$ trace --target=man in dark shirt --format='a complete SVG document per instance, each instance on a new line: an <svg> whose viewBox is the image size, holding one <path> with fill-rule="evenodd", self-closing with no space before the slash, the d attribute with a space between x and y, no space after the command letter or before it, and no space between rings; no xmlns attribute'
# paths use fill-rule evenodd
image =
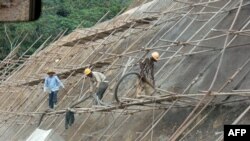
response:
<svg viewBox="0 0 250 141"><path fill-rule="evenodd" d="M157 62L159 59L159 53L157 52L153 52L151 55L151 57L147 58L141 62L140 63L140 74L142 78L143 86L145 90L145 94L148 95L152 95L153 93L152 88L156 87L155 86L154 73L154 62ZM137 97L140 97L140 95L138 92L137 95L138 93Z"/></svg>

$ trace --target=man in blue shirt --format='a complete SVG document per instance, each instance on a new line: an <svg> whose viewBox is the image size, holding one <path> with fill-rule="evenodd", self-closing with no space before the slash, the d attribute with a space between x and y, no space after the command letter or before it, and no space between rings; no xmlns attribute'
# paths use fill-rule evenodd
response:
<svg viewBox="0 0 250 141"><path fill-rule="evenodd" d="M57 94L59 90L60 87L64 88L64 85L63 84L58 77L59 76L56 76L54 71L50 70L46 73L49 75L45 78L44 85L44 92L49 92L49 106L52 110L55 106L56 108L57 100Z"/></svg>

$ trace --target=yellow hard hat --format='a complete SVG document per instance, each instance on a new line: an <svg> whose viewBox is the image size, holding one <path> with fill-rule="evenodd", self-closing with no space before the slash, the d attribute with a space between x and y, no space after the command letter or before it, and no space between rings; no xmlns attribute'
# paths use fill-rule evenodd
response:
<svg viewBox="0 0 250 141"><path fill-rule="evenodd" d="M53 69L48 69L47 74L55 74L55 70L54 72Z"/></svg>
<svg viewBox="0 0 250 141"><path fill-rule="evenodd" d="M158 52L152 52L151 57L152 55L152 59L153 57L156 61L159 60L160 55L159 54Z"/></svg>
<svg viewBox="0 0 250 141"><path fill-rule="evenodd" d="M85 76L86 75L89 75L91 73L91 69L90 68L86 68L84 71Z"/></svg>

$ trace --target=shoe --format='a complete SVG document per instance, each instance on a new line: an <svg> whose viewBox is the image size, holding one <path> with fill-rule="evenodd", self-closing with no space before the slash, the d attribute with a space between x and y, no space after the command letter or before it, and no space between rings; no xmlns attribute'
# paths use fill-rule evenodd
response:
<svg viewBox="0 0 250 141"><path fill-rule="evenodd" d="M56 106L58 105L54 104L54 108L58 107Z"/></svg>

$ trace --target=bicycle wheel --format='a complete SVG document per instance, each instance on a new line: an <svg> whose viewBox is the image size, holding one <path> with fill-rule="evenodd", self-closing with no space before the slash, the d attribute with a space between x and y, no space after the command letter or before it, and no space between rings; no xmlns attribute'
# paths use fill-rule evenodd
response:
<svg viewBox="0 0 250 141"><path fill-rule="evenodd" d="M137 93L140 93L141 91L141 86L142 84L141 79L139 73L135 72L131 72L126 74L125 74L118 82L115 88L114 98L118 103L122 102L127 98L135 98Z"/></svg>

